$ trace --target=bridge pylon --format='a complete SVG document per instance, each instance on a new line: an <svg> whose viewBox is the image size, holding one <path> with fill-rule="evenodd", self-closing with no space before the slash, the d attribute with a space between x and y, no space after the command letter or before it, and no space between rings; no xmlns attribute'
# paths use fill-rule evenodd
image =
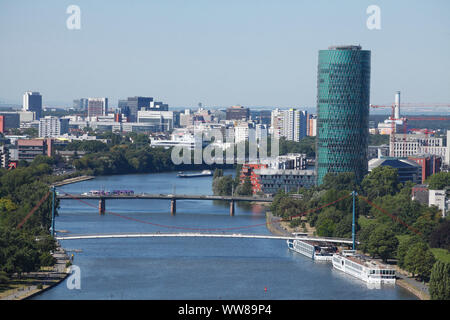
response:
<svg viewBox="0 0 450 320"><path fill-rule="evenodd" d="M100 198L99 203L99 215L104 215L105 213L105 206L106 208L105 202L105 198Z"/></svg>
<svg viewBox="0 0 450 320"><path fill-rule="evenodd" d="M176 213L176 199L174 198L172 199L171 200L171 214L173 217Z"/></svg>
<svg viewBox="0 0 450 320"><path fill-rule="evenodd" d="M231 200L230 203L230 216L234 216L235 214L235 204L234 200Z"/></svg>

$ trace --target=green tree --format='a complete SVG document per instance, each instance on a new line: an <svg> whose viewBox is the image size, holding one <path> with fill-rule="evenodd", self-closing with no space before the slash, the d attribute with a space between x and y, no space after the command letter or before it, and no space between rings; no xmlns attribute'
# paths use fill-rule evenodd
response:
<svg viewBox="0 0 450 320"><path fill-rule="evenodd" d="M240 184L239 185L236 189L236 193L237 195L246 196L250 196L253 194L252 185L251 180L250 182L250 177L246 177L244 181L244 183Z"/></svg>
<svg viewBox="0 0 450 320"><path fill-rule="evenodd" d="M369 236L368 241L367 250L373 257L378 256L384 261L387 261L388 258L392 257L397 248L398 244L398 240L395 235L390 228L384 225L378 225Z"/></svg>
<svg viewBox="0 0 450 320"><path fill-rule="evenodd" d="M447 187L450 187L450 172L440 172L434 174L427 178L428 179L424 182L429 185L429 189L434 190L441 190Z"/></svg>
<svg viewBox="0 0 450 320"><path fill-rule="evenodd" d="M446 219L448 220L445 220L436 227L432 232L430 236L430 246L433 248L444 248L448 250L450 250L450 220Z"/></svg>
<svg viewBox="0 0 450 320"><path fill-rule="evenodd" d="M399 187L398 174L397 170L389 166L380 166L373 169L369 174L365 176L362 182L362 189L369 199L373 199L387 195L393 195L399 191Z"/></svg>
<svg viewBox="0 0 450 320"><path fill-rule="evenodd" d="M440 262L442 261L437 261L434 265L432 269L430 278L429 287L430 296L432 300L450 300L450 263Z"/></svg>
<svg viewBox="0 0 450 320"><path fill-rule="evenodd" d="M437 226L438 224L432 217L432 213L428 212L425 214L423 214L417 218L417 219L412 226L412 227L420 232L423 238L426 242L429 242L431 235L433 231Z"/></svg>
<svg viewBox="0 0 450 320"><path fill-rule="evenodd" d="M356 187L356 177L354 172L334 173L330 172L325 175L321 187L326 190L331 189L342 190L346 190L353 191Z"/></svg>
<svg viewBox="0 0 450 320"><path fill-rule="evenodd" d="M406 235L402 237L403 238L399 241L399 245L398 245L396 257L397 257L397 263L399 267L405 269L405 257L409 249L415 244L423 241L417 236L410 236Z"/></svg>
<svg viewBox="0 0 450 320"><path fill-rule="evenodd" d="M407 252L405 256L404 261L405 269L413 274L413 276L418 276L422 280L428 280L430 276L431 270L436 260L433 254L429 249L427 244L423 242L417 242L410 247Z"/></svg>
<svg viewBox="0 0 450 320"><path fill-rule="evenodd" d="M369 249L369 240L370 236L377 227L379 224L375 222L373 222L361 227L360 231L358 233L358 238L360 243L359 247L363 252L367 253Z"/></svg>
<svg viewBox="0 0 450 320"><path fill-rule="evenodd" d="M222 177L219 177L213 180L213 186L212 184L214 196L215 195L230 195L232 194L233 186L234 181L231 175L226 175Z"/></svg>
<svg viewBox="0 0 450 320"><path fill-rule="evenodd" d="M335 231L336 227L336 225L333 220L329 218L326 218L322 220L321 223L316 226L316 229L317 235L327 237L332 237Z"/></svg>
<svg viewBox="0 0 450 320"><path fill-rule="evenodd" d="M217 167L214 171L213 178L213 180L219 177L222 177L223 175L223 170L221 169L217 169Z"/></svg>

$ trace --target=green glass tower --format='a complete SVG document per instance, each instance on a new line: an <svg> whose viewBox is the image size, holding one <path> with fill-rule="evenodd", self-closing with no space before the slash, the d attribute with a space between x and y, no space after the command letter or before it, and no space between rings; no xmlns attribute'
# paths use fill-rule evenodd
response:
<svg viewBox="0 0 450 320"><path fill-rule="evenodd" d="M324 176L329 172L354 172L358 183L367 172L368 128L370 89L370 66L371 52L367 50L361 50L361 46L334 46L324 50L319 50L317 89L317 131L316 160L317 184L321 186Z"/></svg>

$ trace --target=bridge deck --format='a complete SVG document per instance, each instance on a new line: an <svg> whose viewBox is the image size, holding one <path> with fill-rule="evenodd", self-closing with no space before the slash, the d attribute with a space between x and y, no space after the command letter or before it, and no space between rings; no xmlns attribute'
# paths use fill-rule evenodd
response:
<svg viewBox="0 0 450 320"><path fill-rule="evenodd" d="M185 233L143 233L121 234L97 234L75 235L57 236L56 240L69 240L92 239L124 238L135 238L158 237L202 237L225 238L239 238L262 239L270 239L281 240L296 239L317 241L335 243L341 243L352 244L352 240L350 239L333 238L323 237L304 237L268 235L255 234L225 233L200 233L189 232Z"/></svg>
<svg viewBox="0 0 450 320"><path fill-rule="evenodd" d="M57 197L59 199L74 199L72 198L81 199L120 199L155 199L178 200L221 200L228 201L267 202L272 202L274 198L270 197L255 197L233 196L226 196L204 195L194 195L172 194L152 194L140 193L142 194L126 195L96 195L74 194L58 194Z"/></svg>

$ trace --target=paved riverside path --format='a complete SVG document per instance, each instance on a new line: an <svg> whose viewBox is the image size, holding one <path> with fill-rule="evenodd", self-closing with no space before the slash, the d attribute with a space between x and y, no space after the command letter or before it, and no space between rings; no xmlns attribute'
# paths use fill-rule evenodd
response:
<svg viewBox="0 0 450 320"><path fill-rule="evenodd" d="M37 294L41 291L46 289L51 286L56 285L67 277L68 273L66 273L66 262L68 261L68 257L65 252L61 247L58 247L52 255L57 260L54 266L52 271L44 271L24 273L22 277L33 279L34 284L16 289L12 293L5 297L0 300L21 300L26 299ZM42 289L37 289L37 283L43 284Z"/></svg>

